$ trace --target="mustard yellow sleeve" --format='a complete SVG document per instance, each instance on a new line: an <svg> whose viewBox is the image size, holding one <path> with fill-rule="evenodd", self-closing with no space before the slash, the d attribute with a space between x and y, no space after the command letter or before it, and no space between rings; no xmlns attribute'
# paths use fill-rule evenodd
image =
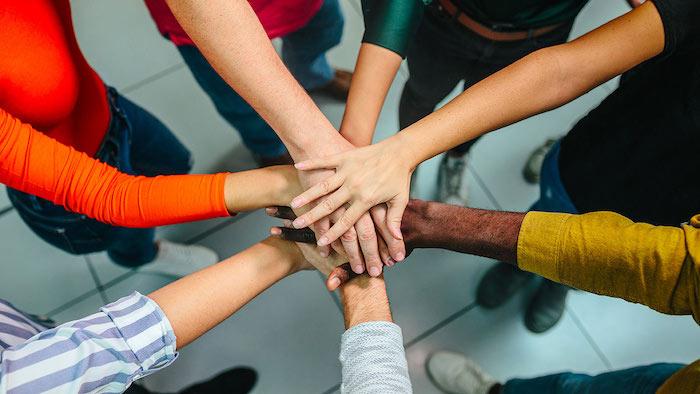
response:
<svg viewBox="0 0 700 394"><path fill-rule="evenodd" d="M622 298L634 302L643 304L663 313L684 315L691 314L700 324L700 229L700 216L694 217L689 224L681 228L657 226L633 222L618 214L607 212L600 212L581 215L535 212L531 212L526 215L519 234L518 247L518 264L521 269L536 273L554 281L594 293Z"/></svg>
<svg viewBox="0 0 700 394"><path fill-rule="evenodd" d="M674 374L657 390L657 394L673 394L696 393L700 392L700 359L678 371Z"/></svg>

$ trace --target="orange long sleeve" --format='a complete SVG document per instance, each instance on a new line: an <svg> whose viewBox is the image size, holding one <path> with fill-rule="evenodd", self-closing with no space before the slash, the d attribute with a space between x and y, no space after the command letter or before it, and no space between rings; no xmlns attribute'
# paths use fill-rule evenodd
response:
<svg viewBox="0 0 700 394"><path fill-rule="evenodd" d="M179 175L150 177L126 175L114 168L60 143L35 130L0 108L0 181L10 187L49 200L66 208L106 223L126 227L150 227L219 217L228 216L224 198L224 185L227 174L203 175Z"/></svg>

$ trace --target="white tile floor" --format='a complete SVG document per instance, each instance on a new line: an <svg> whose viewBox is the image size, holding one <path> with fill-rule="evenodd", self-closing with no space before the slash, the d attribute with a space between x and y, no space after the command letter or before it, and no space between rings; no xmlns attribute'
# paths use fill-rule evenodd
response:
<svg viewBox="0 0 700 394"><path fill-rule="evenodd" d="M428 380L422 367L426 356L437 349L457 349L470 355L498 378L530 376L565 370L597 372L657 361L691 362L698 354L689 343L700 343L700 331L690 318L662 316L642 306L579 292L571 294L566 316L556 328L543 335L532 335L523 328L521 311L527 295L521 295L497 311L486 311L474 306L474 289L489 264L486 259L441 251L417 251L405 263L386 273L395 317L404 330L415 393L438 393ZM260 383L255 392L313 393L336 392L340 376L337 352L343 321L339 310L315 273L305 273L282 282L252 302L243 310L185 350L174 366L148 379L149 387L172 391L234 365L251 365L260 371ZM159 36L141 0L72 0L75 25L85 54L105 80L160 117L191 148L196 160L195 172L252 168L251 157L241 146L239 137L216 114L208 98L199 89L174 48ZM101 253L76 258L47 245L31 233L12 210L1 216L0 296L31 312L48 314L60 322L87 315L104 303L136 290L147 292L169 282L169 278L131 272L115 266ZM525 210L537 197L537 188L524 183L519 172L528 153L548 137L562 134L616 86L611 81L569 105L517 124L483 138L473 149L469 179L473 206ZM182 241L196 241L213 248L224 257L241 250L264 236L271 221L259 212L237 218L161 228L159 235ZM342 1L347 20L344 42L329 53L334 65L352 68L362 30L357 0ZM575 37L626 10L625 1L592 0L578 19L573 32ZM397 102L406 74L405 67L393 86L379 124L377 139L385 138L397 130ZM433 159L421 167L418 188L421 198L433 198L437 159ZM321 100L319 105L336 126L340 123L343 107L339 104ZM9 205L4 190L0 190L0 213Z"/></svg>

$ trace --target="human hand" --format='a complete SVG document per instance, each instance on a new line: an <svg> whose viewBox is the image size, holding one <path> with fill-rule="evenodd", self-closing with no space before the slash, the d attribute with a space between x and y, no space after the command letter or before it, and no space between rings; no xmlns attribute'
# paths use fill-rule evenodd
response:
<svg viewBox="0 0 700 394"><path fill-rule="evenodd" d="M340 286L356 276L352 271L348 263L344 263L348 258L341 253L332 253L332 257L323 257L316 249L312 247L316 242L315 234L309 228L299 229L295 229L291 227L291 222L296 216L291 208L281 206L277 207L271 207L266 209L267 214L273 217L284 219L284 226L271 228L270 234L284 240L294 242L299 251L303 251L304 259L299 264L299 270L306 269L317 269L327 276L326 285L329 291L334 291ZM332 260L340 256L340 263Z"/></svg>
<svg viewBox="0 0 700 394"><path fill-rule="evenodd" d="M415 166L411 163L409 150L401 146L399 138L394 137L374 145L368 146L325 158L309 160L296 164L296 168L302 171L311 171L328 168L336 168L336 174L309 189L294 199L291 204L294 209L314 202L316 206L293 222L294 228L302 228L310 225L348 203L350 204L346 211L327 233L323 234L317 243L323 246L333 242L346 232L371 208L382 203L387 203L385 223L391 236L397 240L402 240L400 227L403 211L408 201L410 176Z"/></svg>
<svg viewBox="0 0 700 394"><path fill-rule="evenodd" d="M366 267L371 276L380 276L384 264L391 266L405 257L405 248L402 240L392 236L385 219L387 210L387 206L383 204L374 208L368 213L363 213L353 226L343 233L339 240L329 243L336 252L345 252L354 272L359 274L364 272ZM331 212L310 226L319 238L323 236L331 226L340 220L346 214L346 208L341 206ZM334 174L332 170L320 170L300 172L300 177L305 186L310 187L321 183ZM353 148L347 141L343 142L335 145L340 146L340 152ZM328 245L320 245L319 249L322 256L327 256L330 252Z"/></svg>

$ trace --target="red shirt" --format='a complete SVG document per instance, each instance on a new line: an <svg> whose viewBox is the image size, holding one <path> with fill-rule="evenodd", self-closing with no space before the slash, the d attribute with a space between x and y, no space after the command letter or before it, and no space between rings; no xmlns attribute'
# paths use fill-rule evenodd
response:
<svg viewBox="0 0 700 394"><path fill-rule="evenodd" d="M257 15L266 32L271 39L289 34L305 26L318 11L324 0L248 0L251 6ZM178 46L187 45L195 45L171 12L164 0L144 0L160 32Z"/></svg>
<svg viewBox="0 0 700 394"><path fill-rule="evenodd" d="M82 152L92 155L96 153L107 130L110 116L104 84L82 55L74 33L69 0L2 0L0 4L0 80L0 107L9 113L51 137Z"/></svg>

